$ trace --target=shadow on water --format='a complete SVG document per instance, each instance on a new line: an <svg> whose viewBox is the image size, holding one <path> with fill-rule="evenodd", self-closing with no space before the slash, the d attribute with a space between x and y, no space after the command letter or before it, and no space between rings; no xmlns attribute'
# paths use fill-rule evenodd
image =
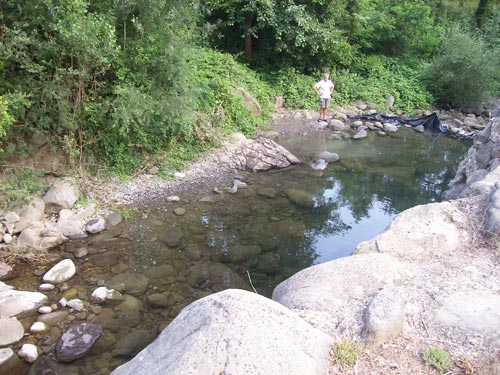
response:
<svg viewBox="0 0 500 375"><path fill-rule="evenodd" d="M83 242L73 242L66 245L67 254L82 246L88 247L89 256L78 261L79 274L71 279L71 287L86 299L99 284L118 289L129 296L125 303L103 308L110 311L104 319L102 311L92 311L84 318L97 321L118 340L132 330L142 329L155 334L172 320L184 306L201 297L228 288L256 289L258 293L269 297L276 285L293 274L311 265L349 255L359 242L370 239L382 231L399 212L417 205L436 202L452 177L460 160L465 154L469 144L442 135L417 133L403 127L396 135L381 137L373 133L363 140L334 139L328 132L284 139L281 143L305 163L290 168L262 173L242 173L248 187L233 194L227 192L194 202L165 203L164 207L155 207L138 214L136 218ZM81 373L91 373L102 366L104 356L107 368L114 368L128 357L116 354L112 343L106 348L98 348L95 355L75 362ZM320 171L312 169L308 163L321 151L336 152L341 160Z"/></svg>

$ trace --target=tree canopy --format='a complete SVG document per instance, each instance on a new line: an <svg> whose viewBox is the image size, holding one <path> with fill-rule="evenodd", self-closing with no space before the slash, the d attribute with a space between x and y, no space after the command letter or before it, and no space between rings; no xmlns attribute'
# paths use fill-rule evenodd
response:
<svg viewBox="0 0 500 375"><path fill-rule="evenodd" d="M270 113L269 101L273 95L286 96L288 105L305 108L315 103L309 88L322 71L329 71L337 84L335 100L338 104L359 98L381 104L388 95L395 95L402 110L438 103L471 109L479 104L471 100L499 90L498 75L500 0L470 1L414 0L404 2L393 0L187 0L98 0L3 0L0 6L0 158L30 154L33 138L41 134L49 138L53 147L65 149L72 161L103 163L126 173L139 165L150 155L177 149L196 149L216 141L223 133L238 130L250 134L265 123ZM452 70L450 62L463 57L480 73L475 78L489 81L488 85L469 85L469 102L455 100L457 96L445 89L453 86L443 78L454 75L459 82L469 79L455 74L469 74L466 69ZM263 116L255 116L246 110L233 89L240 85L258 97L264 108ZM465 38L472 38L474 47L471 51L460 50L460 42L446 41L452 27L459 27Z"/></svg>

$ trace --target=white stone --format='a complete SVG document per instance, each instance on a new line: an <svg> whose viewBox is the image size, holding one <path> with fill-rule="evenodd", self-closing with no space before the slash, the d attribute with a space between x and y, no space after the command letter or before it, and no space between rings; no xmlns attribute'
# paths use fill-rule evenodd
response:
<svg viewBox="0 0 500 375"><path fill-rule="evenodd" d="M38 350L36 346L32 344L24 344L18 352L17 355L27 362L31 363L35 362L38 358Z"/></svg>
<svg viewBox="0 0 500 375"><path fill-rule="evenodd" d="M55 285L53 284L48 283L44 283L40 285L39 288L40 291L50 291L54 289L55 289Z"/></svg>
<svg viewBox="0 0 500 375"><path fill-rule="evenodd" d="M167 198L167 202L176 202L180 201L180 197L176 196L170 196L168 197Z"/></svg>
<svg viewBox="0 0 500 375"><path fill-rule="evenodd" d="M84 305L82 301L79 299L72 299L67 302L66 307L72 308L73 309L77 311L81 311L84 309Z"/></svg>
<svg viewBox="0 0 500 375"><path fill-rule="evenodd" d="M66 281L73 277L76 272L76 269L75 265L71 259L64 259L51 268L48 272L43 275L43 281L46 282L58 284Z"/></svg>
<svg viewBox="0 0 500 375"><path fill-rule="evenodd" d="M96 234L101 232L105 230L106 226L106 222L104 218L95 218L97 219L92 219L88 221L85 227L86 231L92 234Z"/></svg>
<svg viewBox="0 0 500 375"><path fill-rule="evenodd" d="M43 306L39 308L38 311L41 314L47 314L52 312L53 310L51 306Z"/></svg>
<svg viewBox="0 0 500 375"><path fill-rule="evenodd" d="M49 303L48 298L44 294L37 292L22 291L10 290L2 287L0 290L0 318L11 317L23 317L35 313L39 307Z"/></svg>
<svg viewBox="0 0 500 375"><path fill-rule="evenodd" d="M49 328L45 323L38 321L34 323L33 323L30 328L30 332L34 334L44 333L48 331L49 329Z"/></svg>
<svg viewBox="0 0 500 375"><path fill-rule="evenodd" d="M24 329L21 323L15 318L2 318L0 321L0 347L10 345L15 343L22 339L24 333Z"/></svg>
<svg viewBox="0 0 500 375"><path fill-rule="evenodd" d="M2 239L4 243L8 244L12 242L13 238L11 234L9 233L7 233L3 235Z"/></svg>

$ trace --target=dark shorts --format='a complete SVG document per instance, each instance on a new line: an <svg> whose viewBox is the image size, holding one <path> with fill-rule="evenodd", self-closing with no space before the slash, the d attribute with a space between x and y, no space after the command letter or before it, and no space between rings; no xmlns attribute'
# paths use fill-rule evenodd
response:
<svg viewBox="0 0 500 375"><path fill-rule="evenodd" d="M329 103L331 99L329 98L320 98L319 101L320 108L328 108Z"/></svg>

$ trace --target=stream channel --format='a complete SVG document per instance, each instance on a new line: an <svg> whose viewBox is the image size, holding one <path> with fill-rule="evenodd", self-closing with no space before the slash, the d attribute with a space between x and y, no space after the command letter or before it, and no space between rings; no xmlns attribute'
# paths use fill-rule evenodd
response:
<svg viewBox="0 0 500 375"><path fill-rule="evenodd" d="M116 342L137 329L152 339L171 322L184 306L206 295L229 288L243 288L270 297L274 287L280 282L306 267L349 255L359 242L371 239L384 230L398 213L413 206L439 201L458 165L470 146L469 142L434 133L418 133L403 126L397 133L382 138L372 131L365 140L335 139L325 132L282 139L280 143L306 163L281 170L240 174L248 186L234 194L225 191L220 195L214 194L200 200L173 202L145 210L110 230L82 241L67 243L63 256L71 258L78 248L86 247L89 255L75 260L78 274L67 282L68 291L85 302L85 309L68 317L59 327L63 330L73 321L96 321L104 327L105 336L97 342L89 355L68 365L81 374L104 374L127 360L136 350L117 349ZM120 290L128 296L124 303L99 306L88 302L92 292L99 284ZM341 160L320 171L312 169L308 163L321 151L337 152ZM12 284L20 289L37 290L41 277L34 277L32 268ZM39 344L48 354L52 353L56 332L40 338ZM55 304L61 297L61 290L46 293ZM176 208L182 208L181 215L173 213Z"/></svg>

